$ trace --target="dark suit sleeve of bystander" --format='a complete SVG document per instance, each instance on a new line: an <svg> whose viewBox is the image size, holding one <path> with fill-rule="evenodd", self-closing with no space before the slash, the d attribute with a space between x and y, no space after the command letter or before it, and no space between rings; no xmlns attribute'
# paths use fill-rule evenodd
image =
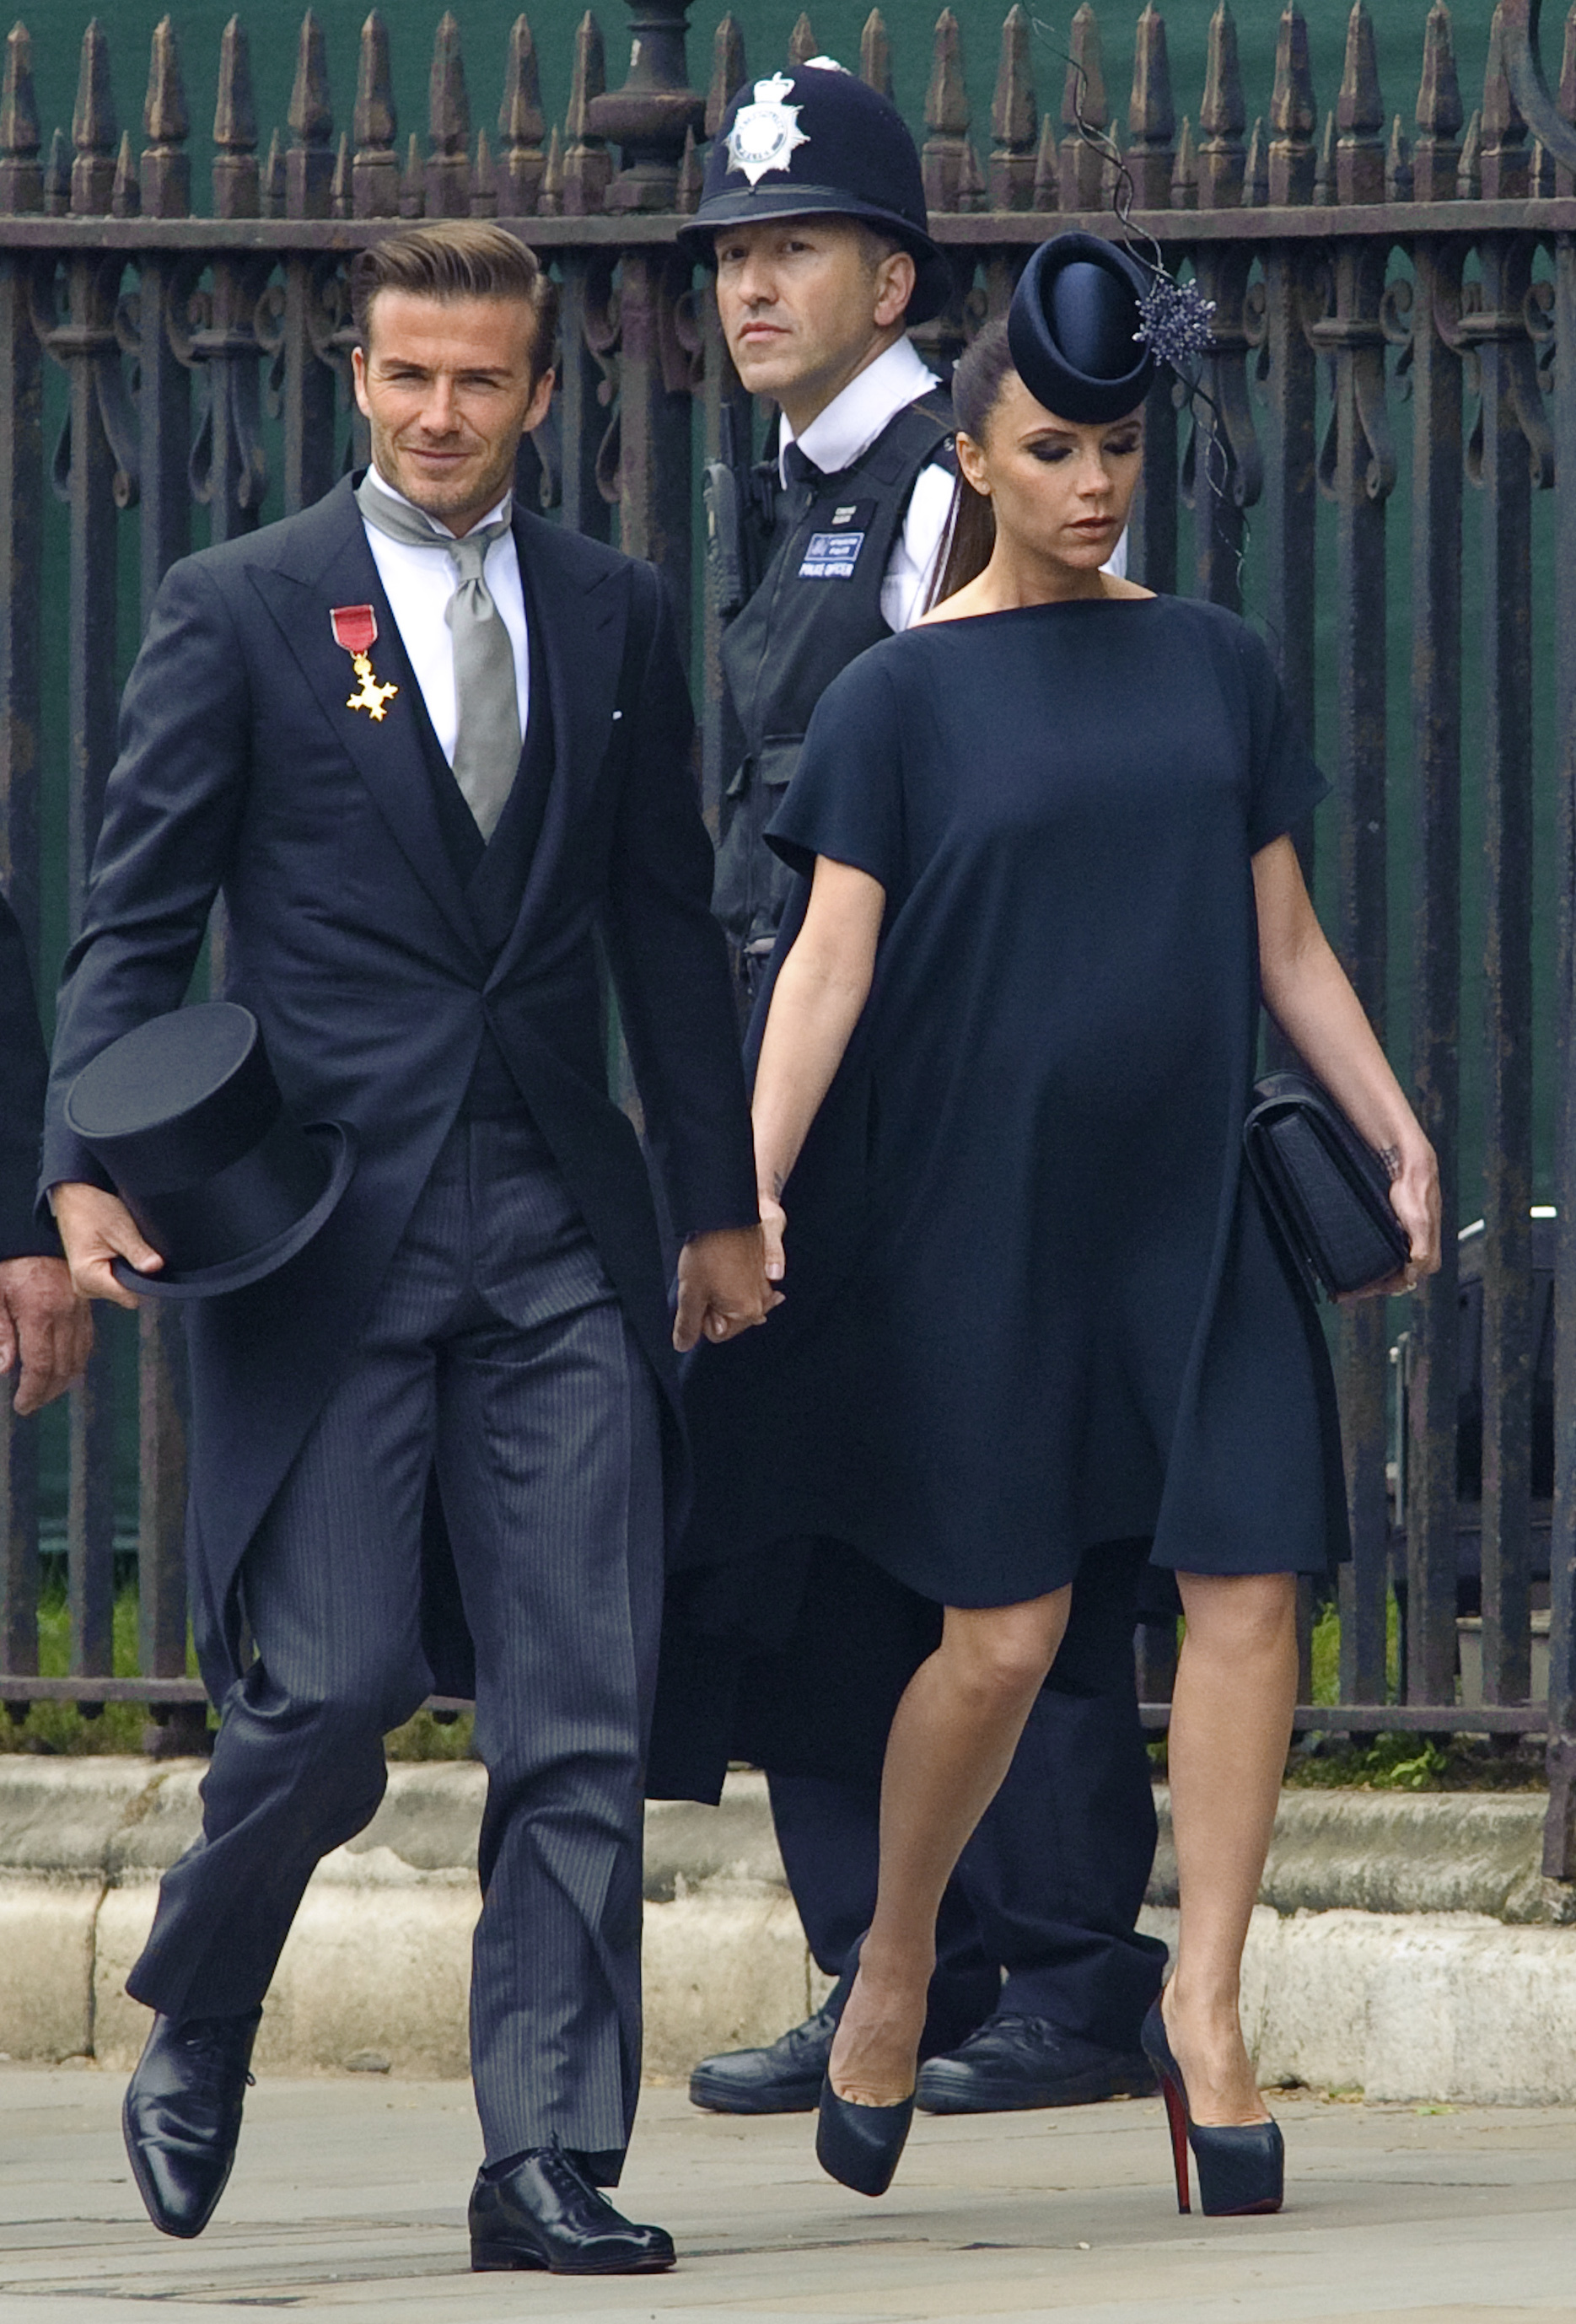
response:
<svg viewBox="0 0 1576 2324"><path fill-rule="evenodd" d="M34 1200L40 1157L48 1059L39 1022L23 932L7 900L0 894L0 1261L32 1256L60 1256L60 1245L51 1222L35 1215Z"/></svg>
<svg viewBox="0 0 1576 2324"><path fill-rule="evenodd" d="M636 597L618 705L629 727L604 933L651 1150L677 1236L753 1224L758 1213L747 1103L724 943L709 907L714 858L700 810L692 755L693 714L673 626L659 579L648 567L631 572Z"/></svg>
<svg viewBox="0 0 1576 2324"><path fill-rule="evenodd" d="M113 1039L146 1019L181 1005L203 941L210 909L226 870L244 800L251 712L244 653L220 587L198 558L173 567L162 585L123 697L117 759L108 780L81 933L65 961L45 1124L41 1189L66 1180L107 1181L64 1120L65 1098L78 1072Z"/></svg>

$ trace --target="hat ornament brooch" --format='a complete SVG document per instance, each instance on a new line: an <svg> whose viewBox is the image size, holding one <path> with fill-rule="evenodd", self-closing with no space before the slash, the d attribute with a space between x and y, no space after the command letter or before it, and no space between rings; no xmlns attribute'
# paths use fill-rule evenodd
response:
<svg viewBox="0 0 1576 2324"><path fill-rule="evenodd" d="M1183 282L1167 268L1160 244L1133 219L1137 188L1119 145L1108 132L1090 123L1082 109L1086 71L1077 60L1057 48L1056 52L1069 67L1074 123L1079 137L1108 163L1113 171L1112 209L1127 240L1129 253L1147 277L1147 286L1137 293L1140 321L1134 337L1157 362L1175 371L1191 394L1212 402L1200 386L1199 369L1213 347L1215 301L1205 298L1194 281ZM1033 28L1042 39L1049 39L1048 28L1037 17Z"/></svg>

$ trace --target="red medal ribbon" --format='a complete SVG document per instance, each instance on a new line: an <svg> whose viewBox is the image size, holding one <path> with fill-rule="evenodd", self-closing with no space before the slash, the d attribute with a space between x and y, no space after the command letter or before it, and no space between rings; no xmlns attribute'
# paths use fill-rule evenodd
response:
<svg viewBox="0 0 1576 2324"><path fill-rule="evenodd" d="M376 640L378 632L374 608L370 604L360 604L331 608L330 618L334 638L342 650L354 656L366 654Z"/></svg>

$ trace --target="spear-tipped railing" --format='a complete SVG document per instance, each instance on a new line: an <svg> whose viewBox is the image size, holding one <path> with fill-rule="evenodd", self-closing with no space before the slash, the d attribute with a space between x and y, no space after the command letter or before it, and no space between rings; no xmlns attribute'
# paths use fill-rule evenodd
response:
<svg viewBox="0 0 1576 2324"><path fill-rule="evenodd" d="M1369 1306L1337 1331L1356 1557L1341 1581L1341 1702L1303 1714L1319 1727L1548 1734L1551 1874L1576 1876L1576 7L1556 60L1537 0L1500 0L1482 59L1458 58L1446 0L1428 10L1413 106L1386 106L1368 0L1351 7L1341 51L1318 56L1298 0L1282 8L1269 88L1247 88L1229 0L1210 19L1203 87L1176 90L1160 9L1137 15L1130 87L1111 87L1095 7L1079 5L1058 46L1016 0L1000 24L988 125L972 116L964 52L985 34L977 8L944 8L934 24L918 140L933 231L954 262L954 300L918 343L942 366L1007 299L1028 250L1064 224L1117 233L1116 203L1217 301L1207 406L1153 396L1131 554L1149 585L1241 604L1261 624L1336 788L1317 867L1333 934L1377 1019L1402 1000L1394 1047L1442 1160L1448 1219L1481 1207L1485 1229L1398 1319ZM141 142L115 118L105 30L86 24L70 128L40 125L27 30L11 32L0 89L0 535L11 543L13 584L0 604L0 869L33 946L77 911L113 750L116 686L134 644L119 584L123 529L134 528L143 613L173 558L305 504L366 449L348 392L347 257L404 218L496 216L534 244L562 281L560 388L520 481L558 519L655 559L689 628L696 449L714 456L725 410L748 416L705 284L675 241L698 198L707 144L751 69L736 20L716 23L694 86L684 0L628 0L628 66L612 87L603 24L586 13L550 78L569 98L549 121L536 40L523 14L494 51L459 8L434 24L425 124L396 121L389 29L373 9L337 122L321 22L305 14L285 122L261 131L243 19L224 28L212 132L195 150L173 21L152 24ZM73 1406L66 1534L71 1675L38 1677L39 1499L35 1430L0 1421L0 1700L141 1698L189 1741L201 1716L186 1669L178 1356L160 1317L141 1322L137 1674L113 1669L115 1364L103 1356ZM694 639L711 803L728 768L710 606ZM45 585L67 602L60 741L43 694ZM851 65L889 94L895 35L872 10ZM1537 852L1557 864L1558 944L1545 945L1532 904ZM1483 1134L1463 1150L1462 1045L1482 1057ZM1479 997L1464 935L1464 856L1488 972ZM1551 503L1554 615L1537 622L1543 513ZM1534 1178L1537 1109L1559 1113L1554 1175ZM1461 1382L1474 1379L1481 1313L1481 1432L1461 1423ZM1480 1704L1458 1700L1461 1638L1480 1667ZM1150 1636L1151 1719L1162 1720L1166 1654ZM1561 1358L1549 1388L1548 1231ZM800 14L787 61L819 54L816 26ZM1388 1665L1387 1618L1404 1613L1399 1683ZM59 823L68 860L47 867L39 833ZM1535 1194L1555 1197L1557 1230L1528 1218ZM1477 580L1482 617L1465 633L1466 586ZM1410 649L1407 698L1396 681L1396 646Z"/></svg>

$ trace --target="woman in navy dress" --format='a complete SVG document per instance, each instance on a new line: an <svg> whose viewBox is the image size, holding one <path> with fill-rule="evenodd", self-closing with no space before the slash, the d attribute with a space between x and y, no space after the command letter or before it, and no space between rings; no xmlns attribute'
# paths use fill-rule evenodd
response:
<svg viewBox="0 0 1576 2324"><path fill-rule="evenodd" d="M1031 261L1007 329L991 326L961 364L954 390L963 485L944 598L919 626L865 653L826 691L771 840L810 885L797 934L780 954L760 1049L753 1110L763 1221L787 1303L752 1342L700 1354L689 1387L700 1463L699 1540L744 1549L794 1534L843 1538L945 1608L943 1640L903 1695L886 1750L879 1901L828 2066L816 2144L833 2174L873 2193L888 2184L907 2130L941 1889L1000 1780L1058 1646L1079 1562L1101 1542L1144 1534L1177 1580L1187 1622L1172 1713L1170 1773L1182 1915L1175 1974L1145 2035L1173 2103L1180 2181L1189 2126L1207 2211L1276 2208L1281 2145L1256 2088L1237 2015L1240 1955L1268 1844L1296 1694L1295 1582L1344 1554L1346 1524L1332 1386L1317 1315L1243 1175L1240 1146L1263 1005L1392 1171L1392 1202L1412 1243L1403 1287L1438 1265L1438 1185L1433 1157L1313 914L1289 835L1324 792L1261 642L1236 616L1107 576L1140 472L1149 357L1135 348L1137 267L1110 245L1067 235Z"/></svg>

